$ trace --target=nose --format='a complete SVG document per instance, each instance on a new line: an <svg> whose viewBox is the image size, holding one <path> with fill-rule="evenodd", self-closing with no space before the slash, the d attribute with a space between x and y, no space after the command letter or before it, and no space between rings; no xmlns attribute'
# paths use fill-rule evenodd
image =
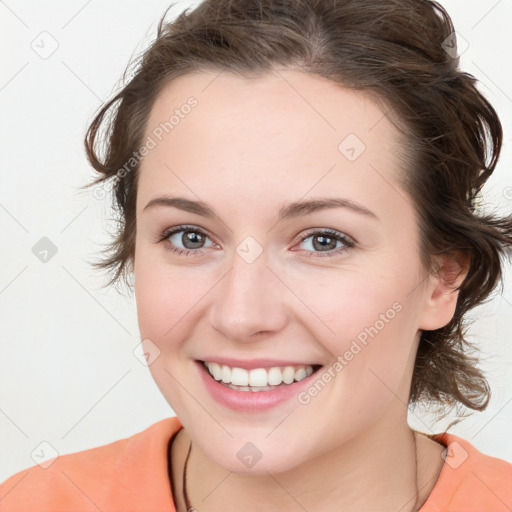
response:
<svg viewBox="0 0 512 512"><path fill-rule="evenodd" d="M227 338L240 342L249 342L260 340L262 334L270 335L283 329L290 315L285 302L287 295L286 287L269 267L263 254L250 264L237 254L234 255L232 267L223 278L219 284L210 311L210 325Z"/></svg>

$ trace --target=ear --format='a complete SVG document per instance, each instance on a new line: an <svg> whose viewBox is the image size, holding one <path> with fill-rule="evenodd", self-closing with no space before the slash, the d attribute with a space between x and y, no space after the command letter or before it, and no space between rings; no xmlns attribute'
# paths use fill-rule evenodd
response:
<svg viewBox="0 0 512 512"><path fill-rule="evenodd" d="M455 254L445 254L434 256L434 272L429 275L429 280L426 292L425 300L420 318L419 329L426 330L434 330L443 327L449 323L454 315L459 294L458 289L466 277L469 266L469 258L466 253L459 252Z"/></svg>

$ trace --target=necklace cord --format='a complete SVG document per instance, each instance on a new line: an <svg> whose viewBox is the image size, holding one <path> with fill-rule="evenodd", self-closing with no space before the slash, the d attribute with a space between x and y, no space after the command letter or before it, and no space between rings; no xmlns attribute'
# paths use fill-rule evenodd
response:
<svg viewBox="0 0 512 512"><path fill-rule="evenodd" d="M190 441L188 451L185 459L183 473L183 480L182 484L183 488L183 494L187 512L191 512L197 510L191 505L187 490L187 477L186 475L188 462L191 452L192 445L192 441ZM411 510L411 512L417 512L417 506L419 498L418 479L418 465L417 448L416 435L413 430L413 437L415 457L415 468L416 472L415 479L415 501Z"/></svg>
<svg viewBox="0 0 512 512"><path fill-rule="evenodd" d="M183 480L182 484L183 488L183 493L187 512L191 512L191 511L195 510L191 505L188 494L187 489L187 478L186 473L188 462L188 460L190 456L192 446L192 442L191 440L189 446L184 465L183 474Z"/></svg>

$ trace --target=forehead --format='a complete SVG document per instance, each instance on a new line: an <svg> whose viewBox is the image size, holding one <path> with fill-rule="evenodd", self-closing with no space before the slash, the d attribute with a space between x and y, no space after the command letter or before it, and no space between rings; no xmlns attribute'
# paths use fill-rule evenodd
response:
<svg viewBox="0 0 512 512"><path fill-rule="evenodd" d="M141 161L139 185L140 201L147 199L155 192L181 190L190 193L231 193L239 198L246 192L248 201L263 192L269 200L274 194L280 202L285 191L288 199L301 197L308 193L321 194L341 184L348 194L360 194L363 183L368 193L383 194L383 179L396 180L398 173L399 133L386 115L386 111L367 93L346 88L322 78L286 68L255 78L243 78L226 72L210 71L185 75L176 79L163 88L153 105L146 126L145 139L151 138L156 145Z"/></svg>

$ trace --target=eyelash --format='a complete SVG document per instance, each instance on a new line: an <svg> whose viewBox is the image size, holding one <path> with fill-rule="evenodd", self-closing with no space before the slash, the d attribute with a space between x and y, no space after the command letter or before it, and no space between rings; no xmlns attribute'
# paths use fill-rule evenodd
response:
<svg viewBox="0 0 512 512"><path fill-rule="evenodd" d="M342 233L329 229L320 230L316 229L308 232L297 242L300 243L315 235L327 235L326 238L333 238L337 241L343 242L344 246L340 248L327 251L306 251L309 257L333 257L338 255L348 249L355 247L356 243L353 239ZM189 231L201 234L208 238L207 233L203 230L194 226L181 225L164 231L154 242L160 243L165 241L175 234L184 231ZM183 249L172 247L169 243L166 249L175 254L188 256L194 253L201 255L206 251L202 248L194 250L188 249Z"/></svg>
<svg viewBox="0 0 512 512"><path fill-rule="evenodd" d="M326 235L326 238L333 238L337 241L342 242L344 246L340 248L327 251L306 251L308 257L323 258L328 258L336 256L343 252L356 246L356 242L350 237L332 229L314 229L309 231L300 239L298 243L302 243L309 238L316 235ZM167 240L173 235L182 231L190 231L194 233L199 233L208 238L208 234L203 230L195 226L181 225L164 231L156 240L157 243L163 242ZM189 257L193 252L198 256L202 255L205 251L204 249L181 249L177 247L173 247L169 242L166 247L167 250L180 256L184 255Z"/></svg>

